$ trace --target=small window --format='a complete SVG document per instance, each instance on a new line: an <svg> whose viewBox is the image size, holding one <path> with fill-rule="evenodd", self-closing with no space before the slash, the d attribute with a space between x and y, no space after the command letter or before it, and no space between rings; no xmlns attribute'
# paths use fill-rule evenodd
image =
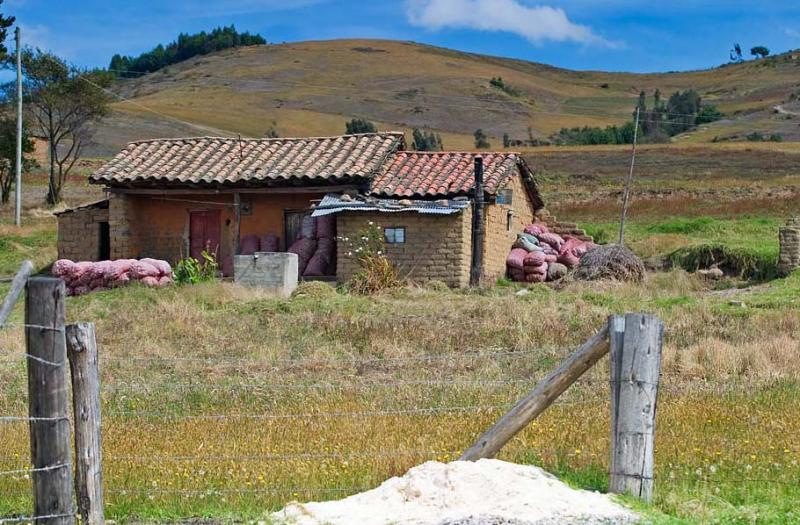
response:
<svg viewBox="0 0 800 525"><path fill-rule="evenodd" d="M512 210L508 210L507 215L507 231L511 232L513 228L513 221L514 215Z"/></svg>
<svg viewBox="0 0 800 525"><path fill-rule="evenodd" d="M497 193L496 204L502 204L509 205L513 204L513 189L504 189Z"/></svg>
<svg viewBox="0 0 800 525"><path fill-rule="evenodd" d="M405 243L405 227L389 227L384 229L384 234L386 243L391 244L401 244Z"/></svg>

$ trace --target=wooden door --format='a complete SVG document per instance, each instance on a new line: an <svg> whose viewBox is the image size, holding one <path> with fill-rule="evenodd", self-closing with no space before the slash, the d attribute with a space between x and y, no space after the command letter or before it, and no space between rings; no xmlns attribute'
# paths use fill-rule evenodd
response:
<svg viewBox="0 0 800 525"><path fill-rule="evenodd" d="M208 210L206 211L196 211L190 212L190 256L198 260L202 260L201 252L205 250L219 255L220 235L220 210Z"/></svg>
<svg viewBox="0 0 800 525"><path fill-rule="evenodd" d="M291 210L285 210L285 248L288 249L301 235L303 218L311 213L305 210L299 211Z"/></svg>

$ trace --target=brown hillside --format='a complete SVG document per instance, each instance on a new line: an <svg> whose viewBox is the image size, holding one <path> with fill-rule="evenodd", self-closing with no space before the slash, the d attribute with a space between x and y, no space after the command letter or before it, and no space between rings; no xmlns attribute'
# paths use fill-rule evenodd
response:
<svg viewBox="0 0 800 525"><path fill-rule="evenodd" d="M238 48L195 58L137 79L119 81L116 91L132 101L115 103L115 115L99 128L90 154L104 156L112 153L128 140L161 136L222 134L261 136L273 122L281 136L329 135L344 132L344 121L360 116L375 121L381 129L432 128L442 133L446 148L471 148L473 131L481 127L493 137L493 145L498 148L503 132L520 139L528 138L528 127L535 137L545 137L564 126L619 124L629 118L639 91L660 89L665 95L679 89L696 88L706 100L713 101L730 118L704 127L677 140L701 141L740 138L752 131L783 133L786 139L800 138L800 116L794 114L791 95L800 91L800 61L789 54L701 71L657 74L642 74L572 71L519 60L485 56L407 42L375 40L333 40ZM490 84L492 77L501 77L510 90L505 91Z"/></svg>

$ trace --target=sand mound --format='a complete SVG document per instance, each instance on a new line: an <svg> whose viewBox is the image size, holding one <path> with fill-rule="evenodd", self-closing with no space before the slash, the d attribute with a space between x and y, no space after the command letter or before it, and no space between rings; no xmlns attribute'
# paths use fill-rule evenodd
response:
<svg viewBox="0 0 800 525"><path fill-rule="evenodd" d="M473 463L457 461L451 463L427 462L411 469L402 477L391 478L376 488L341 500L319 503L293 503L273 515L275 522L298 525L390 525L512 525L587 524L627 524L636 522L636 515L601 493L572 489L542 469L495 460L484 459Z"/></svg>

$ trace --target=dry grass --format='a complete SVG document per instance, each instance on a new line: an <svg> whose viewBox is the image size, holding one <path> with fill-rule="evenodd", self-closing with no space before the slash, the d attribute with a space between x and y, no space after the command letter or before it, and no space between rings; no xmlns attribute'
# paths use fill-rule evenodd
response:
<svg viewBox="0 0 800 525"><path fill-rule="evenodd" d="M703 517L743 516L755 509L778 524L788 515L779 509L800 497L777 482L744 489L742 479L769 479L787 483L800 477L800 451L793 437L800 429L793 408L800 399L794 335L800 328L799 308L730 308L725 297L709 294L705 284L682 271L653 275L641 286L622 283L569 283L560 293L538 285L525 297L514 296L512 288L470 293L408 288L365 298L338 293L304 294L282 301L229 283L157 290L133 287L69 299L70 317L97 321L102 355L104 434L109 511L112 517L258 516L288 500L332 498L376 484L426 459L451 460L500 414L503 407L514 401L614 312L641 310L657 312L667 323L662 396L659 403L656 512L703 522ZM606 364L601 363L555 406L507 447L502 458L539 464L584 487L604 488L608 451ZM24 413L24 364L18 360L0 365L1 413ZM0 442L6 443L0 470L24 465L27 449L22 425L1 425ZM26 507L27 480L0 480L5 495L0 512ZM0 331L1 358L20 354L22 342L19 331ZM477 410L424 414L401 411L483 406ZM778 295L800 288L796 280L759 293ZM282 419L245 418L244 415L304 415ZM207 414L224 415L222 419L185 419ZM514 355L484 355L500 351Z"/></svg>

